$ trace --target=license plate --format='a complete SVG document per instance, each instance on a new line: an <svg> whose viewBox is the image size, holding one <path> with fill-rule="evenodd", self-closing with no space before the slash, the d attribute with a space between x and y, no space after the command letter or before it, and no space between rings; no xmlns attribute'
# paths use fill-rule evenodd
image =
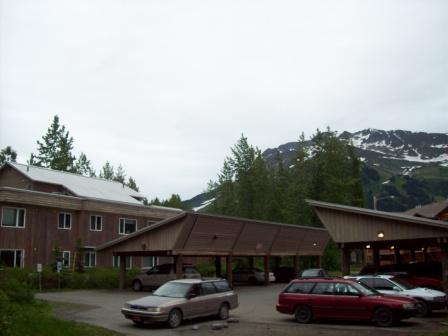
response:
<svg viewBox="0 0 448 336"><path fill-rule="evenodd" d="M141 318L137 316L133 316L130 318L134 321L139 322L141 321Z"/></svg>

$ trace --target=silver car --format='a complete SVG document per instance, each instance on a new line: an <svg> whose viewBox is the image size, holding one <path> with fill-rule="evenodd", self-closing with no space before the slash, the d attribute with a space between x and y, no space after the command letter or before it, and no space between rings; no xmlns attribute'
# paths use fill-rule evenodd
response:
<svg viewBox="0 0 448 336"><path fill-rule="evenodd" d="M127 302L121 310L125 317L132 320L135 324L140 325L152 322L167 322L171 328L176 328L181 324L182 320L205 316L216 315L219 319L226 320L229 316L229 310L233 309L238 307L238 298L236 294L225 279L204 280L194 279L180 279L178 280L170 281L158 288L152 295Z"/></svg>
<svg viewBox="0 0 448 336"><path fill-rule="evenodd" d="M156 265L144 273L137 275L132 281L132 287L134 291L140 291L144 288L148 288L153 289L158 287L162 285L171 280L177 279L176 278L175 264L164 264L160 265ZM201 275L195 267L184 264L182 277L190 279L201 279Z"/></svg>
<svg viewBox="0 0 448 336"><path fill-rule="evenodd" d="M439 310L447 308L447 295L443 292L431 289L418 287L413 286L403 279L390 275L363 275L365 276L345 277L346 278L356 279L355 280L379 291L380 293L392 295L398 295L411 297L417 300L418 316L427 316L434 310Z"/></svg>

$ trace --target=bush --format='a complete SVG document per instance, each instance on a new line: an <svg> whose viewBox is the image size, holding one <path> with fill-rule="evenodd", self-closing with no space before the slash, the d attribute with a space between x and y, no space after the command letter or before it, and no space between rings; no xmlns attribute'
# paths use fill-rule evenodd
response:
<svg viewBox="0 0 448 336"><path fill-rule="evenodd" d="M13 268L5 268L0 270L0 287L3 293L11 302L24 303L29 303L33 302L34 298L34 294L32 288L33 279L32 274L27 271L28 270Z"/></svg>

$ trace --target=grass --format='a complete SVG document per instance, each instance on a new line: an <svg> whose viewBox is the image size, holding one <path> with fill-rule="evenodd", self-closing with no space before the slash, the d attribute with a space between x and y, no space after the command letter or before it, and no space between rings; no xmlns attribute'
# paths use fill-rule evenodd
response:
<svg viewBox="0 0 448 336"><path fill-rule="evenodd" d="M5 334L0 329L0 335L21 336L31 335L36 336L57 336L61 335L68 336L78 336L82 335L101 336L119 336L119 333L103 328L72 321L69 321L53 316L52 309L58 306L37 300L35 303L18 305L18 304L11 305L13 312L10 322L9 329Z"/></svg>

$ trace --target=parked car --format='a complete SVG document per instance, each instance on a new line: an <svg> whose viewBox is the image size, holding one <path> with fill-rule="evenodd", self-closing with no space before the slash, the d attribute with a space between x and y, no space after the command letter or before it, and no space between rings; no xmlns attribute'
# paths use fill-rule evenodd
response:
<svg viewBox="0 0 448 336"><path fill-rule="evenodd" d="M302 272L300 276L302 278L322 278L329 277L329 275L326 271L325 269L319 268L316 268L312 269L307 269L303 271Z"/></svg>
<svg viewBox="0 0 448 336"><path fill-rule="evenodd" d="M278 267L273 270L273 273L276 280L274 281L278 282L283 283L288 283L292 280L298 278L298 272L293 268L295 267Z"/></svg>
<svg viewBox="0 0 448 336"><path fill-rule="evenodd" d="M417 262L394 264L381 265L376 271L372 264L365 265L358 275L385 274L395 275L405 279L410 283L418 287L425 287L443 291L442 280L442 267L441 262L433 261L429 262Z"/></svg>
<svg viewBox="0 0 448 336"><path fill-rule="evenodd" d="M134 291L140 291L145 288L156 288L162 285L168 281L176 279L176 273L174 264L161 264L153 267L144 273L138 275L132 280L131 284ZM201 275L198 270L194 267L189 265L184 265L182 278L201 279Z"/></svg>
<svg viewBox="0 0 448 336"><path fill-rule="evenodd" d="M374 321L378 326L385 327L390 327L400 320L414 316L417 312L416 300L406 297L384 295L364 285L351 280L339 278L313 278L293 280L279 296L276 308L280 313L289 314L293 314L296 321L300 323L310 323L313 319L324 318L340 319L369 320Z"/></svg>
<svg viewBox="0 0 448 336"><path fill-rule="evenodd" d="M181 279L170 281L158 288L152 295L127 302L121 310L125 317L132 320L135 324L140 325L153 322L165 322L172 328L178 327L182 322L182 320L214 315L223 320L229 318L229 310L233 309L238 307L238 297L225 279L206 280L192 279Z"/></svg>
<svg viewBox="0 0 448 336"><path fill-rule="evenodd" d="M264 283L265 279L265 273L263 270L256 268L237 268L232 271L232 277L234 282L243 283L247 283L253 285L257 284ZM269 272L269 281L274 283L275 279L273 272Z"/></svg>
<svg viewBox="0 0 448 336"><path fill-rule="evenodd" d="M447 295L443 292L426 288L416 287L409 283L405 280L392 275L367 275L363 276L349 277L365 285L375 289L381 293L411 297L417 300L418 316L427 316L434 310L440 310L447 307Z"/></svg>

